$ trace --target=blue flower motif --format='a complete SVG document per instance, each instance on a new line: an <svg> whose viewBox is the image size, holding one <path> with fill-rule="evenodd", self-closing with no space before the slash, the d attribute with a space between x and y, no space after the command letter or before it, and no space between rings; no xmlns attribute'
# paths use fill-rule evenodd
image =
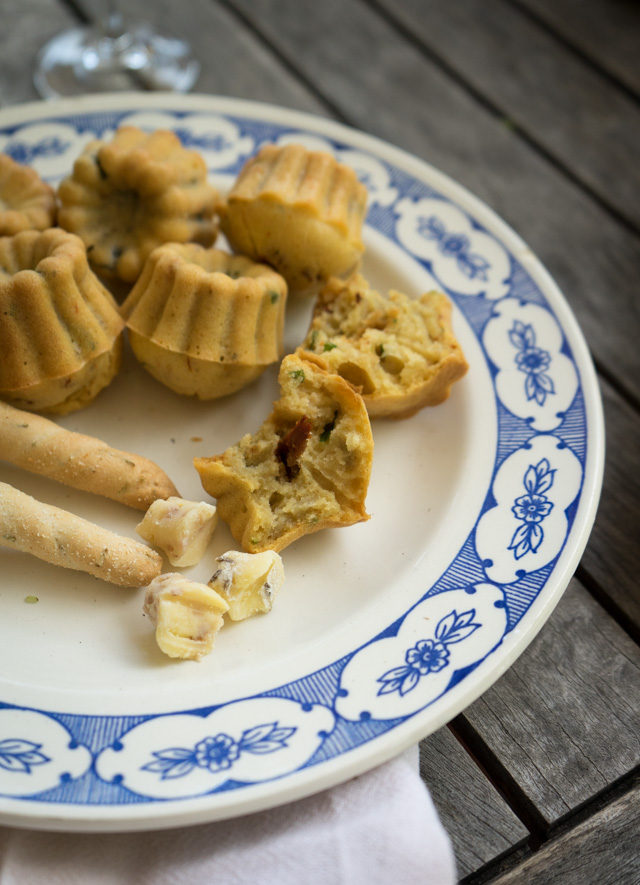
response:
<svg viewBox="0 0 640 885"><path fill-rule="evenodd" d="M218 153L233 146L232 143L221 134L215 135L196 135L186 128L177 128L175 131L182 143L184 147L200 151L212 151Z"/></svg>
<svg viewBox="0 0 640 885"><path fill-rule="evenodd" d="M411 667L418 671L421 675L425 675L431 672L437 672L447 665L449 657L449 652L443 643L430 639L419 641L414 648L408 650L405 657L406 663Z"/></svg>
<svg viewBox="0 0 640 885"><path fill-rule="evenodd" d="M418 220L417 232L426 238L437 241L439 251L446 257L455 258L459 270L470 279L478 279L485 282L488 277L487 272L490 267L490 263L479 255L469 252L471 243L467 235L459 233L449 233L441 220L434 215L427 218L421 217Z"/></svg>
<svg viewBox="0 0 640 885"><path fill-rule="evenodd" d="M240 748L233 738L222 732L214 737L208 737L196 744L194 754L197 765L213 772L230 768L233 763L240 755Z"/></svg>
<svg viewBox="0 0 640 885"><path fill-rule="evenodd" d="M470 243L469 238L463 234L451 234L449 235L443 234L439 247L442 254L446 256L458 256L469 251Z"/></svg>
<svg viewBox="0 0 640 885"><path fill-rule="evenodd" d="M52 760L40 751L43 745L22 739L11 739L0 740L0 768L10 771L30 774L33 766L44 764Z"/></svg>
<svg viewBox="0 0 640 885"><path fill-rule="evenodd" d="M516 357L516 363L520 371L537 374L545 371L550 366L551 358L549 353L537 347L531 347L521 351Z"/></svg>
<svg viewBox="0 0 640 885"><path fill-rule="evenodd" d="M377 681L383 685L378 691L378 695L388 694L396 691L402 696L414 689L423 676L438 672L448 665L450 654L447 645L459 642L471 635L481 624L473 621L476 609L471 609L459 615L455 610L439 621L435 631L435 638L421 639L405 653L405 665L388 670Z"/></svg>
<svg viewBox="0 0 640 885"><path fill-rule="evenodd" d="M155 759L145 765L140 769L160 774L161 780L183 777L190 773L194 768L199 767L215 773L231 768L243 751L253 754L263 754L275 752L288 746L287 741L296 731L296 727L280 727L277 722L258 725L244 731L239 741L224 732L209 736L198 742L193 748L175 747L152 752Z"/></svg>
<svg viewBox="0 0 640 885"><path fill-rule="evenodd" d="M537 551L544 538L544 533L540 524L550 513L554 505L548 499L544 493L553 485L555 470L551 469L548 459L544 458L535 465L530 465L525 474L523 482L527 494L516 498L512 510L515 517L524 523L515 530L508 549L514 551L514 558L519 559L527 553Z"/></svg>
<svg viewBox="0 0 640 885"><path fill-rule="evenodd" d="M5 150L16 162L27 165L32 163L38 158L50 156L58 156L64 153L70 146L70 142L63 142L60 138L52 136L41 140L33 145L23 142L15 142L9 145Z"/></svg>
<svg viewBox="0 0 640 885"><path fill-rule="evenodd" d="M523 520L529 523L533 522L535 523L539 522L549 514L553 506L544 495L526 495L520 497L515 500L515 504L512 510L517 519Z"/></svg>
<svg viewBox="0 0 640 885"><path fill-rule="evenodd" d="M555 394L554 381L545 373L551 363L550 353L536 346L536 339L535 332L532 326L516 320L509 334L510 341L519 351L515 358L518 369L527 375L525 382L525 393L528 401L535 400L539 405L543 406L548 394Z"/></svg>

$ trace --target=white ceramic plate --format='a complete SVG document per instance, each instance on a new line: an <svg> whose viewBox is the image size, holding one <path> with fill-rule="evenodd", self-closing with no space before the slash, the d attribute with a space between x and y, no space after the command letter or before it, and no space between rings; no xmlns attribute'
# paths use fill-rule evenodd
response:
<svg viewBox="0 0 640 885"><path fill-rule="evenodd" d="M157 650L150 622L142 616L141 591L130 591L0 548L0 822L43 828L78 830L127 830L182 825L239 815L302 797L345 780L391 757L450 720L492 684L525 648L548 617L577 566L594 518L603 470L603 426L597 384L584 340L562 296L533 254L509 228L468 192L423 162L371 137L318 118L263 105L204 97L131 94L16 107L0 113L0 148L53 182L68 172L84 143L124 123L176 129L186 145L204 154L213 181L227 188L246 158L265 141L299 141L334 152L339 159L354 166L370 190L364 272L374 287L417 295L435 285L447 291L454 304L454 325L471 367L446 403L402 422L374 423L375 453L366 524L305 537L283 551L286 581L272 613L223 628L212 654L200 663L170 661ZM179 397L152 380L129 355L122 372L91 406L59 422L155 460L170 474L185 498L204 498L192 457L216 454L262 423L277 395L276 368L233 398L205 404ZM133 537L141 514L2 464L0 478L38 497ZM222 524L205 559L186 574L207 581L216 556L237 545ZM310 303L290 304L286 341L292 349L304 336Z"/></svg>

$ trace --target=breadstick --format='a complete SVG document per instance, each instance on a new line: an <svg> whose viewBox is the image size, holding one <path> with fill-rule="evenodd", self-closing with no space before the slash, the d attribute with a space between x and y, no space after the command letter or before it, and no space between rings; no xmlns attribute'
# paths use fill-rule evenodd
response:
<svg viewBox="0 0 640 885"><path fill-rule="evenodd" d="M162 558L157 552L134 540L114 533L64 510L38 501L7 484L0 482L0 545L31 554L52 564L89 573L106 581L126 587L145 586L162 571Z"/></svg>
<svg viewBox="0 0 640 885"><path fill-rule="evenodd" d="M43 475L75 488L99 494L140 510L146 510L155 499L180 496L172 481L155 463L143 457L113 448L96 438L61 428L54 422L35 414L19 410L0 401L0 458L36 474Z"/></svg>

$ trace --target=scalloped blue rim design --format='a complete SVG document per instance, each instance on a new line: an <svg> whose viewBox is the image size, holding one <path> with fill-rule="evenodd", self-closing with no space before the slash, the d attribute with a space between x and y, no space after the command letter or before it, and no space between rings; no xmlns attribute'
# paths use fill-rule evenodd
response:
<svg viewBox="0 0 640 885"><path fill-rule="evenodd" d="M495 392L495 370L484 347L481 336L499 301L453 291L443 285L477 338L494 381L498 434L495 460L490 486L480 513L467 539L440 578L401 616L360 648L396 633L407 614L424 599L455 587L464 587L486 579L485 568L472 542L480 517L494 506L490 487L501 464L513 452L526 445L537 433L528 420L519 418L507 410ZM583 489L588 442L587 416L581 374L561 324L543 292L515 256L509 252L511 269L506 297L544 307L556 319L563 335L563 352L574 364L578 377L578 390L560 425L552 431L573 452L584 470L579 493L567 512L568 526L563 546L554 559L538 571L523 575L512 584L498 585L505 591L509 633L518 624L545 586L569 538ZM108 806L141 803L161 803L168 800L139 796L117 782L107 783L98 776L94 763L99 753L107 747L118 748L118 740L132 728L158 716L88 716L36 710L58 722L71 734L71 746L84 745L92 753L93 763L81 778L62 777L58 787L30 796L10 798L24 801L83 806ZM389 720L373 720L365 716L358 722L344 720L335 710L335 702L340 690L340 672L360 649L355 649L351 654L299 679L252 697L278 697L299 701L300 705L321 704L333 710L337 725L302 768L318 766L372 740L421 712ZM81 132L91 131L98 137L137 109L104 112L43 116L37 122L66 124ZM254 139L255 149L286 134L300 132L303 126L277 123L216 111L238 127L241 136L249 135ZM431 198L454 203L434 188L374 154L387 171L390 185L398 190L398 197L410 195L412 199ZM367 223L401 248L395 233L394 203L390 206L372 205ZM493 233L462 208L473 229L483 231L510 252ZM468 676L475 666L453 673L444 694ZM213 705L159 715L170 716L186 713L204 716L219 706ZM230 780L212 792L242 789L250 784ZM0 134L15 135L31 121L0 129ZM241 158L218 173L237 174L245 158ZM353 145L322 134L337 149L353 149ZM182 112L171 111L177 122L195 112L191 108ZM431 263L414 255L413 259L433 274ZM0 709L33 709L0 702Z"/></svg>

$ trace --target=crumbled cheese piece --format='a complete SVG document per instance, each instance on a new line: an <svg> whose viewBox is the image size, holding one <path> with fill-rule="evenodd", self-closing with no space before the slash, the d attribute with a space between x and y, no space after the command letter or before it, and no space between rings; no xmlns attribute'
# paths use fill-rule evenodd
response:
<svg viewBox="0 0 640 885"><path fill-rule="evenodd" d="M156 627L156 640L159 647L168 657L198 660L212 650L215 637L224 623L223 616L229 607L226 601L211 588L204 584L190 580L176 573L168 573L157 577L146 587L144 611Z"/></svg>
<svg viewBox="0 0 640 885"><path fill-rule="evenodd" d="M234 551L229 551L216 559L218 567L207 585L218 592L228 602L229 608L228 615L233 620L241 620L257 613L270 612L274 600L284 581L284 570L281 557L274 551L269 550L256 554Z"/></svg>
<svg viewBox="0 0 640 885"><path fill-rule="evenodd" d="M196 565L204 554L210 542L218 520L216 506L203 502L194 502L175 497L170 497L165 500L159 499L153 502L148 509L142 521L136 528L137 533L146 541L165 552L171 564L176 567L186 567Z"/></svg>

